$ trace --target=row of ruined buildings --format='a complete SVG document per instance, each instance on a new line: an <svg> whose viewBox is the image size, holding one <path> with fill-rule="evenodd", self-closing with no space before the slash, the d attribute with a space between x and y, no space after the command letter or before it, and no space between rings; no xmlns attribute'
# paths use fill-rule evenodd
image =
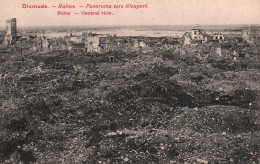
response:
<svg viewBox="0 0 260 164"><path fill-rule="evenodd" d="M198 28L193 28L189 31L185 32L181 38L175 37L118 37L114 35L106 34L101 34L93 33L90 31L81 33L83 35L72 35L72 32L70 35L63 38L56 38L38 37L34 35L20 36L17 35L17 25L16 18L13 18L6 21L6 27L7 33L3 44L7 45L11 45L24 40L35 40L29 44L31 44L31 49L35 51L40 50L44 51L53 50L65 50L82 53L83 52L107 52L117 50L125 50L129 51L134 50L134 51L138 50L147 51L151 50L160 49L166 50L172 48L174 45L179 44L186 45L196 43L206 43L210 41L216 41L220 43L226 42L225 36L221 33L216 33L210 36L203 30ZM249 43L253 41L252 37L250 35L250 30L243 30L241 38L245 41Z"/></svg>
<svg viewBox="0 0 260 164"><path fill-rule="evenodd" d="M221 33L216 33L211 36L207 35L207 34L204 30L196 28L192 28L190 32L185 32L181 38L175 37L168 38L164 37L160 38L161 37L119 37L113 36L109 34L102 34L92 33L91 31L85 32L77 36L70 34L70 36L66 36L63 41L58 41L54 39L42 38L43 48L46 49L52 49L58 45L62 43L63 47L62 49L72 50L76 51L80 49L85 52L107 52L117 50L119 49L124 50L138 50L147 51L157 49L155 48L166 50L171 48L177 44L182 44L184 45L196 43L206 43L210 41L213 41L221 43L227 42L225 36ZM253 39L250 35L250 30L243 30L241 39L245 42L252 43Z"/></svg>
<svg viewBox="0 0 260 164"><path fill-rule="evenodd" d="M118 50L129 51L151 51L157 48L166 50L172 48L174 45L179 44L179 38L173 38L139 37L118 37L114 35L106 34L100 34L89 32L83 32L82 35L75 35L71 34L62 38L51 38L43 37L37 37L35 42L32 47L36 50L41 50L45 51L52 50L66 50L80 53L85 52L93 53L94 52L98 53L107 52Z"/></svg>
<svg viewBox="0 0 260 164"><path fill-rule="evenodd" d="M162 49L168 49L179 43L179 38L166 38L144 37L116 37L115 35L105 34L100 34L94 33L90 31L81 33L83 35L75 35L71 34L62 38L50 38L43 36L38 38L37 35L28 33L26 35L20 36L17 33L16 17L6 21L6 29L7 33L3 42L4 45L12 45L16 43L24 46L28 42L31 51L42 51L61 50L65 50L72 51L77 53L88 52L92 53L93 51L98 53L103 52L107 52L117 50L126 50L126 51L130 50L137 51L141 49L144 50L154 49L156 47Z"/></svg>
<svg viewBox="0 0 260 164"><path fill-rule="evenodd" d="M35 51L62 50L66 50L76 52L107 52L119 49L124 50L136 50L154 48L156 47L162 49L167 49L171 48L174 44L179 44L179 38L155 38L149 37L151 38L143 37L119 37L113 36L109 34L101 34L93 33L90 31L81 33L83 35L74 35L70 34L70 35L63 38L48 38L44 36L38 38L37 35L31 35L29 34L25 36L19 36L17 33L17 23L16 18L6 20L6 30L7 32L3 42L4 45L11 45L22 42L26 40L29 41L31 51Z"/></svg>
<svg viewBox="0 0 260 164"><path fill-rule="evenodd" d="M225 38L223 34L220 32L213 34L213 36L209 36L203 29L195 28L193 28L189 31L185 32L182 38L183 45L186 45L194 43L207 43L209 41L216 41L220 43L221 43L225 42ZM252 43L254 42L254 38L251 36L250 29L246 30L242 30L242 40L248 42L248 43ZM237 38L238 40L241 38Z"/></svg>

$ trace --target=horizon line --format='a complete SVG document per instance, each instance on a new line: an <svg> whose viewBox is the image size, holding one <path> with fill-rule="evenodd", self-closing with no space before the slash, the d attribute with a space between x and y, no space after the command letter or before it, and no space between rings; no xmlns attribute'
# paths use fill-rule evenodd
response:
<svg viewBox="0 0 260 164"><path fill-rule="evenodd" d="M16 27L25 28L42 27L133 27L140 26L138 27L147 26L260 26L260 24L184 24L186 25L180 24L173 24L169 25L165 24L160 25L156 24L150 24L146 25L41 25L23 26L19 26L19 25ZM6 28L6 26L0 26L0 28Z"/></svg>

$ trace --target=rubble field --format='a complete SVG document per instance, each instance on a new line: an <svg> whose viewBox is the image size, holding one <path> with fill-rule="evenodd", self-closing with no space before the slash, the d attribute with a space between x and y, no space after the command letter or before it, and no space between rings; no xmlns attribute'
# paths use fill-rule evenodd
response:
<svg viewBox="0 0 260 164"><path fill-rule="evenodd" d="M225 56L212 53L212 44L199 45L175 46L169 50L158 50L151 52L124 52L118 51L99 54L74 54L67 51L57 51L49 53L32 52L22 53L15 45L10 48L1 47L0 54L0 163L95 163L243 163L260 163L260 56L250 53L234 57L230 47L226 48ZM109 61L109 56L114 56L114 62Z"/></svg>

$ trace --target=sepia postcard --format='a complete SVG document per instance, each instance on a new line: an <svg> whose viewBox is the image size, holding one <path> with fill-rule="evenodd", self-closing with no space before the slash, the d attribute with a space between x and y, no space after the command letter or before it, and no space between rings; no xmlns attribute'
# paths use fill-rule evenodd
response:
<svg viewBox="0 0 260 164"><path fill-rule="evenodd" d="M260 164L260 0L254 0L0 0L0 163L9 164L151 164Z"/></svg>

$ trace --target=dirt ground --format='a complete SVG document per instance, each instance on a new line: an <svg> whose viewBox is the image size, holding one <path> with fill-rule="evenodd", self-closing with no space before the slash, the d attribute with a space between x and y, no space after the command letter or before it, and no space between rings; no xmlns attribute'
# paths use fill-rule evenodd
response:
<svg viewBox="0 0 260 164"><path fill-rule="evenodd" d="M132 53L118 52L99 54L74 55L64 51L59 51L48 54L34 52L32 53L20 54L15 47L6 49L1 46L0 59L0 118L0 163L132 163L260 163L260 157L260 82L260 70L259 57L254 55L233 58L231 54L226 56L215 56L204 47L177 47L168 51L160 51L149 53ZM108 56L115 55L115 62L109 62Z"/></svg>

